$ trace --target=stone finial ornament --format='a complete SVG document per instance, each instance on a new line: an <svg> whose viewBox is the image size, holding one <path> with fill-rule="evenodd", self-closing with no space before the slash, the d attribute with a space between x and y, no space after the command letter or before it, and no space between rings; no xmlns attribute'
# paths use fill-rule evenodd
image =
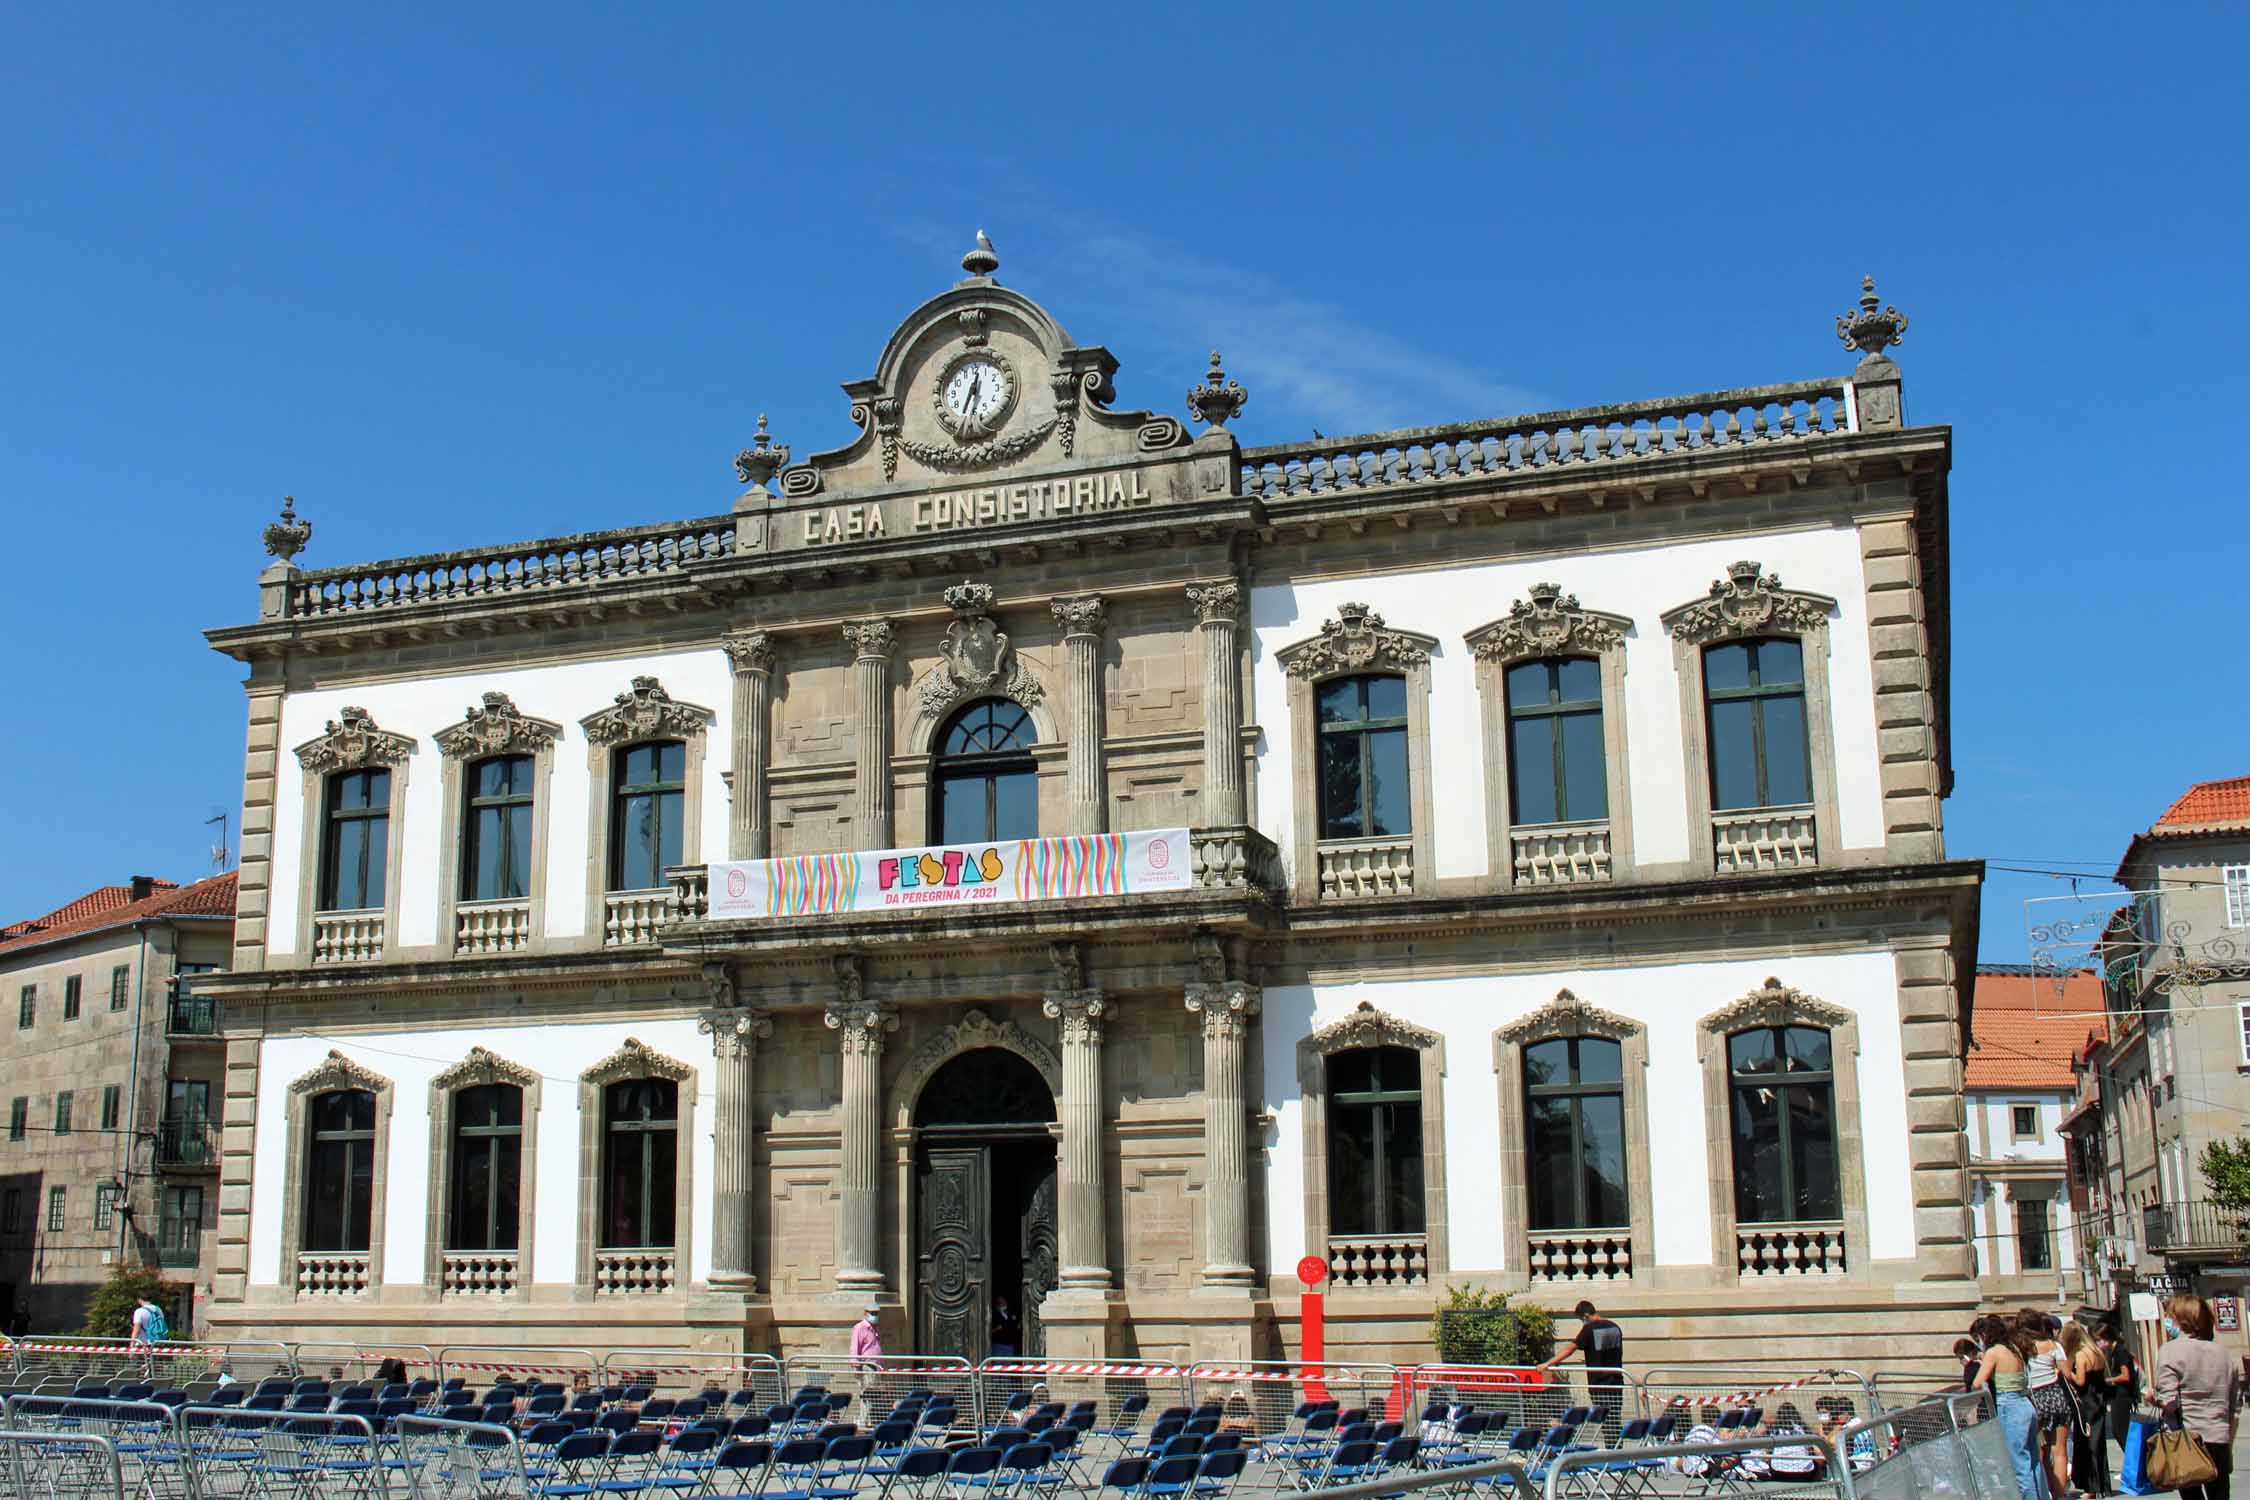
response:
<svg viewBox="0 0 2250 1500"><path fill-rule="evenodd" d="M991 277L998 269L999 261L992 243L984 229L980 228L975 232L975 246L962 257L961 265L964 271L975 277Z"/></svg>
<svg viewBox="0 0 2250 1500"><path fill-rule="evenodd" d="M734 459L735 471L739 481L760 489L765 488L774 475L788 464L790 457L789 446L772 443L768 430L768 417L762 413L758 417L753 446L740 451Z"/></svg>
<svg viewBox="0 0 2250 1500"><path fill-rule="evenodd" d="M262 535L265 551L288 564L308 546L313 530L311 523L297 517L293 509L293 497L285 496L279 519L264 528Z"/></svg>
<svg viewBox="0 0 2250 1500"><path fill-rule="evenodd" d="M1847 350L1864 351L1863 362L1880 359L1887 347L1901 343L1910 320L1894 306L1881 307L1873 279L1870 275L1863 277L1863 293L1859 300L1859 312L1838 317L1836 325L1837 334Z"/></svg>
<svg viewBox="0 0 2250 1500"><path fill-rule="evenodd" d="M1192 417L1215 428L1223 428L1226 422L1239 415L1248 398L1247 390L1237 381L1230 379L1223 370L1220 352L1213 349L1205 383L1191 389L1185 398Z"/></svg>

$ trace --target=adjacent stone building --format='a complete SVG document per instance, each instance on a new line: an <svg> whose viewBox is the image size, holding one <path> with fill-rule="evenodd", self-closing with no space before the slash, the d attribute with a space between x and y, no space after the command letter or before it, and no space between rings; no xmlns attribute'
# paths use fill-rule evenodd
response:
<svg viewBox="0 0 2250 1500"><path fill-rule="evenodd" d="M1791 1339L1852 1366L1941 1353L1974 1306L1960 1095L1980 867L1946 859L1949 429L1907 424L1891 344L1906 321L1867 293L1837 329L1864 357L1847 376L1246 450L1230 430L1250 396L1214 359L1179 418L1117 406L1117 361L1008 285L981 246L844 390L845 443L800 461L759 426L731 513L526 544L307 571L308 523L284 511L254 622L209 633L249 669L242 915L227 1001L227 1087L216 1323L240 1335L834 1351L871 1301L891 1349L982 1355L1001 1298L1023 1312L1023 1346L1049 1355L1277 1356L1296 1348L1300 1262L1326 1262L1331 1354L1420 1357L1448 1285L1508 1286L1565 1307L1587 1294L1633 1322L1637 1358L1786 1357Z"/></svg>
<svg viewBox="0 0 2250 1500"><path fill-rule="evenodd" d="M77 1332L87 1297L120 1259L159 1267L175 1285L174 1326L185 1332L197 1309L194 1290L211 1284L205 1227L216 1220L219 1118L224 1056L212 1000L195 990L195 977L222 969L231 961L237 876L229 872L185 886L145 876L94 890L42 916L0 927L0 982L12 1008L0 1059L0 1102L9 1114L0 1156L0 1324L45 1332Z"/></svg>

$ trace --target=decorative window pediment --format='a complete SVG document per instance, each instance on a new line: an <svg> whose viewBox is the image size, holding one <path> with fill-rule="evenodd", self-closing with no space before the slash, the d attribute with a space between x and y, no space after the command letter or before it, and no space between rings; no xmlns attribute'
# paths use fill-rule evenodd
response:
<svg viewBox="0 0 2250 1500"><path fill-rule="evenodd" d="M1783 984L1777 978L1769 977L1762 987L1703 1018L1700 1028L1712 1036L1722 1036L1744 1029L1765 1026L1812 1025L1834 1029L1850 1024L1857 1018L1850 1011Z"/></svg>
<svg viewBox="0 0 2250 1500"><path fill-rule="evenodd" d="M1697 644L1768 633L1801 634L1824 629L1838 602L1826 596L1784 589L1777 575L1763 573L1756 561L1739 561L1729 566L1726 577L1712 582L1707 597L1666 612L1661 618L1668 632L1677 640Z"/></svg>
<svg viewBox="0 0 2250 1500"><path fill-rule="evenodd" d="M1504 663L1549 656L1575 654L1596 655L1622 646L1631 623L1629 618L1583 609L1575 595L1563 595L1559 584L1539 583L1531 586L1527 598L1516 600L1505 617L1468 632L1464 637L1477 659Z"/></svg>
<svg viewBox="0 0 2250 1500"><path fill-rule="evenodd" d="M1642 1033L1642 1024L1590 1005L1565 987L1545 1005L1500 1029L1497 1035L1504 1044L1527 1044L1557 1038L1592 1036L1622 1041Z"/></svg>
<svg viewBox="0 0 2250 1500"><path fill-rule="evenodd" d="M380 730L366 708L355 706L342 707L339 718L328 722L320 736L296 748L301 765L309 772L319 773L401 765L413 754L414 742L410 737Z"/></svg>
<svg viewBox="0 0 2250 1500"><path fill-rule="evenodd" d="M940 648L941 662L922 678L918 691L918 710L925 719L941 719L954 705L976 696L1002 695L1028 708L1042 702L1045 687L1024 665L1007 635L990 616L996 593L990 585L967 580L944 591L945 600L954 613Z"/></svg>
<svg viewBox="0 0 2250 1500"><path fill-rule="evenodd" d="M498 1056L482 1046L474 1046L465 1058L435 1076L431 1086L441 1092L502 1083L511 1084L527 1090L539 1084L539 1076L532 1070Z"/></svg>
<svg viewBox="0 0 2250 1500"><path fill-rule="evenodd" d="M1437 638L1388 628L1382 615L1359 603L1345 603L1339 607L1336 616L1321 625L1320 634L1276 651L1276 658L1288 676L1312 679L1379 669L1403 670L1427 665Z"/></svg>
<svg viewBox="0 0 2250 1500"><path fill-rule="evenodd" d="M685 738L703 733L715 716L707 708L674 700L654 676L635 676L628 691L616 695L613 706L581 719L582 730L593 744L612 746L659 738Z"/></svg>
<svg viewBox="0 0 2250 1500"><path fill-rule="evenodd" d="M583 1082L599 1086L628 1079L656 1077L683 1083L693 1077L693 1070L688 1064L650 1049L636 1038L628 1037L616 1051L587 1069L580 1077Z"/></svg>
<svg viewBox="0 0 2250 1500"><path fill-rule="evenodd" d="M484 692L481 704L469 707L462 722L438 731L434 737L442 753L450 758L466 759L506 753L532 753L552 747L561 735L562 725L523 715L506 692Z"/></svg>
<svg viewBox="0 0 2250 1500"><path fill-rule="evenodd" d="M311 1095L342 1090L362 1090L379 1093L392 1087L392 1081L370 1070L336 1050L331 1050L320 1064L291 1083L290 1092L294 1095Z"/></svg>
<svg viewBox="0 0 2250 1500"><path fill-rule="evenodd" d="M1362 1000L1353 1011L1341 1020L1314 1032L1307 1040L1314 1054L1325 1056L1356 1049L1389 1046L1424 1049L1437 1045L1440 1039L1437 1034L1379 1010L1370 1002Z"/></svg>

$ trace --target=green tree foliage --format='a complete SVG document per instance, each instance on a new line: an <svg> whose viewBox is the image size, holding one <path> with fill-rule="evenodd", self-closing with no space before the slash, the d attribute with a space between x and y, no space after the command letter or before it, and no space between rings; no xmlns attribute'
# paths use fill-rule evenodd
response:
<svg viewBox="0 0 2250 1500"><path fill-rule="evenodd" d="M1554 1313L1529 1302L1511 1302L1504 1292L1457 1286L1449 1289L1447 1302L1439 1308L1433 1321L1432 1335L1440 1363L1519 1366L1545 1360L1553 1350Z"/></svg>
<svg viewBox="0 0 2250 1500"><path fill-rule="evenodd" d="M2221 1208L2238 1211L2250 1211L2250 1137L2239 1137L2233 1141L2211 1141L2204 1148L2198 1161L2208 1200Z"/></svg>
<svg viewBox="0 0 2250 1500"><path fill-rule="evenodd" d="M121 1262L113 1266L110 1276L89 1298L80 1334L93 1337L125 1338L130 1336L132 1314L140 1298L145 1297L162 1305L170 1289L159 1272L146 1266Z"/></svg>

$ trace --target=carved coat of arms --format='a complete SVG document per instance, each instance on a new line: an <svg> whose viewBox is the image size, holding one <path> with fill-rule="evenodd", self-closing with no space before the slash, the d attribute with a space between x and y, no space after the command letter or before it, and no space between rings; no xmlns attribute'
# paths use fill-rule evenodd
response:
<svg viewBox="0 0 2250 1500"><path fill-rule="evenodd" d="M1028 706L1039 701L1044 690L1015 657L1009 637L990 616L995 593L990 585L966 581L945 591L944 597L956 616L946 629L941 667L925 679L921 692L922 712L935 719L955 704L980 694L997 693Z"/></svg>

